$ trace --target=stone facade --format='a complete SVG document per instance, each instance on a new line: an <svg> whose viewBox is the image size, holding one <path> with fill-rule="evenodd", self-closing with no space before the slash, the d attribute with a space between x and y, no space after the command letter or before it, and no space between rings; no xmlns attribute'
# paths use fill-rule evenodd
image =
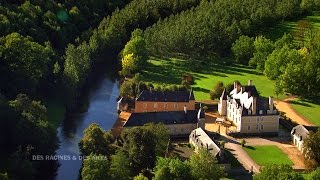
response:
<svg viewBox="0 0 320 180"><path fill-rule="evenodd" d="M186 107L188 111L189 110L195 110L195 101L193 100L188 101L190 102L162 102L144 101L136 101L135 104L135 112L139 113L140 112L151 112L168 111L183 111Z"/></svg>
<svg viewBox="0 0 320 180"><path fill-rule="evenodd" d="M269 101L261 97L260 98L256 88L252 84L250 79L247 86L242 86L238 83L234 83L234 88L228 96L224 89L224 91L220 98L218 106L218 110L220 115L225 116L234 123L237 127L236 132L245 133L274 133L278 132L279 128L279 114L276 109L275 111L272 97L269 97Z"/></svg>

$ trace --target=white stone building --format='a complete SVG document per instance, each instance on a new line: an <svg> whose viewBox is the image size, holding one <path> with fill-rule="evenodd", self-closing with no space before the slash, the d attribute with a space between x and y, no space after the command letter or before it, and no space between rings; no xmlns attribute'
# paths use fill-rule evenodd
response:
<svg viewBox="0 0 320 180"><path fill-rule="evenodd" d="M254 85L252 85L252 80L249 80L247 86L242 86L238 83L234 82L234 89L228 94L225 88L222 94L218 105L218 109L220 116L225 116L237 126L237 132L244 133L254 134L259 133L277 133L279 129L279 113L274 107L272 96L267 99L259 96L259 94Z"/></svg>
<svg viewBox="0 0 320 180"><path fill-rule="evenodd" d="M304 141L308 136L310 131L314 131L314 133L317 129L317 127L308 127L301 125L297 125L292 129L291 134L293 143L298 149L300 151L303 153L304 149Z"/></svg>
<svg viewBox="0 0 320 180"><path fill-rule="evenodd" d="M221 149L220 151L220 148L215 143L205 132L201 127L198 128L193 130L189 136L189 143L193 145L195 148L195 152L196 152L201 148L203 148L210 152L213 156L218 158L219 159Z"/></svg>

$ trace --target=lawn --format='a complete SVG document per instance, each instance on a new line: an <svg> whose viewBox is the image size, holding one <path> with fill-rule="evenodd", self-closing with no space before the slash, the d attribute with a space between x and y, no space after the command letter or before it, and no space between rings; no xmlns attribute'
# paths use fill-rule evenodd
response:
<svg viewBox="0 0 320 180"><path fill-rule="evenodd" d="M284 33L289 33L295 30L296 28L297 22L300 20L307 20L311 23L312 27L316 29L320 29L320 11L314 11L309 15L302 18L298 20L292 21L284 21L272 27L265 29L261 34L273 40L275 40L282 37Z"/></svg>
<svg viewBox="0 0 320 180"><path fill-rule="evenodd" d="M181 79L183 74L187 73L191 73L195 81L193 88L195 95L196 100L210 100L209 94L210 90L212 90L214 86L218 81L222 81L225 85L231 83L232 83L236 80L240 81L241 84L246 85L248 82L248 80L253 80L253 84L256 85L258 92L259 90L260 95L265 97L272 96L276 97L274 93L274 82L268 79L264 76L262 72L246 67L248 66L236 65L228 66L223 64L211 63L207 61L187 60L180 59L174 58L161 58L151 57L148 64L142 73L142 80L146 82L151 82L155 85L172 84L181 84ZM279 96L280 99L283 96Z"/></svg>
<svg viewBox="0 0 320 180"><path fill-rule="evenodd" d="M286 154L281 151L278 147L274 145L269 145L271 146L248 146L243 149L248 153L248 154L258 165L263 166L273 164L284 164L293 165L292 161L288 158Z"/></svg>
<svg viewBox="0 0 320 180"><path fill-rule="evenodd" d="M305 118L314 124L318 126L320 126L320 118L319 120L320 114L320 105L318 104L313 103L306 100L297 99L299 100L291 101L290 103L292 107L297 113Z"/></svg>

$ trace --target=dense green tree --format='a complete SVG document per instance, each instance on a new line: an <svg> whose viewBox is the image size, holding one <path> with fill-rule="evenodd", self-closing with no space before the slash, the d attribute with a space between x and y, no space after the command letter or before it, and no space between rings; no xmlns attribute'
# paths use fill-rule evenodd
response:
<svg viewBox="0 0 320 180"><path fill-rule="evenodd" d="M291 166L287 165L270 165L263 167L261 172L259 174L255 175L254 174L254 179L257 180L272 180L276 179L283 180L302 180L304 179L301 174L298 173L293 170Z"/></svg>
<svg viewBox="0 0 320 180"><path fill-rule="evenodd" d="M142 127L134 127L127 130L122 133L122 138L124 142L123 149L127 150L132 167L135 174L144 171L148 169L152 169L154 167L156 159L156 154L155 145L156 147L155 137L154 133L149 130Z"/></svg>
<svg viewBox="0 0 320 180"><path fill-rule="evenodd" d="M144 33L148 49L151 54L169 56L179 56L184 55L187 57L207 57L222 56L228 56L230 53L231 44L242 35L256 35L256 32L265 27L269 27L282 19L292 18L301 14L300 3L298 0L292 1L275 1L263 0L259 1L251 0L236 1L232 0L218 0L214 1L201 1L200 5L194 8L179 14L159 21L154 25L146 29ZM262 68L258 60L255 64Z"/></svg>
<svg viewBox="0 0 320 180"><path fill-rule="evenodd" d="M170 139L168 128L167 130L166 126L163 124L158 123L160 124L149 123L144 126L144 128L154 133L155 139L154 138L156 145L155 150L156 156L164 156L166 152L168 144L169 144L169 137Z"/></svg>
<svg viewBox="0 0 320 180"><path fill-rule="evenodd" d="M128 75L133 74L138 71L139 67L138 68L138 63L139 63L137 58L132 54L128 54L124 56L121 61L122 67L121 74L124 76Z"/></svg>
<svg viewBox="0 0 320 180"><path fill-rule="evenodd" d="M123 58L124 56L130 54L134 54L139 60L140 58L143 64L145 62L148 55L145 41L143 37L142 30L140 29L136 29L136 30L132 32L131 38L130 41L127 42L123 50L122 54Z"/></svg>
<svg viewBox="0 0 320 180"><path fill-rule="evenodd" d="M16 111L16 113L20 115L20 119L18 121L15 125L15 130L20 132L13 137L13 141L16 146L20 146L24 148L31 145L33 147L31 152L35 154L50 154L54 153L55 149L57 148L58 142L55 131L52 126L48 123L46 107L42 105L39 101L34 101L30 99L24 94L19 94L15 100L9 101L9 105ZM41 134L41 136L38 135Z"/></svg>
<svg viewBox="0 0 320 180"><path fill-rule="evenodd" d="M19 92L33 94L35 94L36 90L39 86L40 81L47 76L48 70L48 66L50 59L51 52L51 48L43 46L33 41L29 38L23 36L17 33L13 33L0 38L0 69L3 75L1 76L0 81L1 84L6 84L6 86L1 86L0 90L6 95L15 96Z"/></svg>
<svg viewBox="0 0 320 180"><path fill-rule="evenodd" d="M319 167L314 170L309 174L309 178L307 179L312 180L316 180L320 179L320 168Z"/></svg>
<svg viewBox="0 0 320 180"><path fill-rule="evenodd" d="M254 42L255 51L253 54L255 55L250 59L249 63L250 65L255 67L259 70L261 70L263 71L265 66L265 62L270 53L272 53L274 49L274 45L272 41L262 36L259 36L258 38L257 36Z"/></svg>
<svg viewBox="0 0 320 180"><path fill-rule="evenodd" d="M131 175L131 169L130 162L128 156L125 152L121 151L117 151L117 153L116 154L111 156L111 164L109 174L110 172L111 179L118 180L125 180L130 179Z"/></svg>
<svg viewBox="0 0 320 180"><path fill-rule="evenodd" d="M110 177L109 171L110 163L107 158L103 158L103 156L102 155L90 154L90 155L86 157L87 158L83 161L83 165L82 169L81 174L83 180L98 180L109 179Z"/></svg>
<svg viewBox="0 0 320 180"><path fill-rule="evenodd" d="M288 46L291 49L295 48L294 38L291 33L287 34L285 33L281 38L276 40L274 44L274 45L276 49L280 49L284 47L284 46Z"/></svg>
<svg viewBox="0 0 320 180"><path fill-rule="evenodd" d="M154 169L155 175L154 179L156 180L175 179L193 179L191 178L190 169L190 165L186 162L184 162L178 159L174 159L158 157L156 165Z"/></svg>
<svg viewBox="0 0 320 180"><path fill-rule="evenodd" d="M136 176L132 179L137 180L148 180L147 176L146 178L142 173L138 173L140 174Z"/></svg>
<svg viewBox="0 0 320 180"><path fill-rule="evenodd" d="M254 39L247 36L240 36L232 45L232 52L235 59L235 62L243 64L248 64L248 63L250 59L253 55L254 49Z"/></svg>
<svg viewBox="0 0 320 180"><path fill-rule="evenodd" d="M212 100L216 99L220 97L224 89L224 85L222 81L218 81L214 87L212 91L210 91L210 97Z"/></svg>
<svg viewBox="0 0 320 180"><path fill-rule="evenodd" d="M217 180L223 177L224 177L224 169L218 164L217 163L217 159L209 152L204 149L200 149L198 153L194 154L191 156L189 161L192 177L195 179L210 179L214 180L217 179Z"/></svg>
<svg viewBox="0 0 320 180"><path fill-rule="evenodd" d="M312 166L317 167L319 166L320 162L320 155L319 150L320 146L318 142L319 142L320 138L320 131L315 132L317 133L310 132L309 136L304 140L304 152L307 158L311 163Z"/></svg>
<svg viewBox="0 0 320 180"><path fill-rule="evenodd" d="M136 127L127 129L121 134L121 138L123 142L123 150L127 151L132 169L134 174L152 169L155 164L157 155L164 156L167 147L168 141L168 130L161 124L155 124L157 125L150 124L140 127Z"/></svg>
<svg viewBox="0 0 320 180"><path fill-rule="evenodd" d="M138 30L133 31L130 41L126 44L123 50L122 55L122 74L124 75L137 72L140 69L146 65L147 55L148 55L144 38L142 36L142 32L140 29L136 29Z"/></svg>
<svg viewBox="0 0 320 180"><path fill-rule="evenodd" d="M88 155L92 153L95 154L100 154L104 155L109 156L112 149L111 145L113 141L113 138L111 133L109 132L105 132L98 124L94 123L89 125L89 127L84 130L84 135L82 139L80 140L79 144L80 152L84 155Z"/></svg>
<svg viewBox="0 0 320 180"><path fill-rule="evenodd" d="M287 64L291 62L299 62L302 57L297 50L293 49L289 49L289 47L285 45L283 48L274 50L268 57L265 63L265 68L264 72L266 76L270 79L274 80L278 78L286 69Z"/></svg>

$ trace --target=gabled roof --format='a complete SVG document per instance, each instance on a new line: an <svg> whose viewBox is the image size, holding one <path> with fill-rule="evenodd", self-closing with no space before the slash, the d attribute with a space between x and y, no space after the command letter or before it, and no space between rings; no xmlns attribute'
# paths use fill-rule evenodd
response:
<svg viewBox="0 0 320 180"><path fill-rule="evenodd" d="M215 156L217 156L220 151L220 149L215 143L206 133L203 129L199 127L199 128L193 130L191 133L192 134L194 133L196 135L195 138L200 140L203 145L208 147L209 152L210 152Z"/></svg>
<svg viewBox="0 0 320 180"><path fill-rule="evenodd" d="M253 85L249 86L247 85L245 86L241 86L244 88L244 92L250 92L251 94L251 96L258 97L259 97L259 94L255 86Z"/></svg>
<svg viewBox="0 0 320 180"><path fill-rule="evenodd" d="M174 124L178 124L197 123L198 121L198 116L200 115L200 118L204 118L204 114L203 110L200 110L200 114L199 111L197 110L188 110L186 114L185 111L171 111L165 112L167 111L161 112L154 112L136 113L132 113L128 120L124 125L124 127L143 126L144 124L151 123L162 123L166 125Z"/></svg>
<svg viewBox="0 0 320 180"><path fill-rule="evenodd" d="M222 100L227 100L227 94L226 89L225 87L221 96Z"/></svg>
<svg viewBox="0 0 320 180"><path fill-rule="evenodd" d="M292 135L296 135L296 136L300 137L301 140L303 140L307 138L309 134L310 131L316 132L318 128L319 127L306 126L300 125L298 125L294 127L291 132Z"/></svg>
<svg viewBox="0 0 320 180"><path fill-rule="evenodd" d="M137 97L136 101L145 101L162 102L188 102L191 100L195 100L193 91L192 90L190 91L142 91L140 95Z"/></svg>

